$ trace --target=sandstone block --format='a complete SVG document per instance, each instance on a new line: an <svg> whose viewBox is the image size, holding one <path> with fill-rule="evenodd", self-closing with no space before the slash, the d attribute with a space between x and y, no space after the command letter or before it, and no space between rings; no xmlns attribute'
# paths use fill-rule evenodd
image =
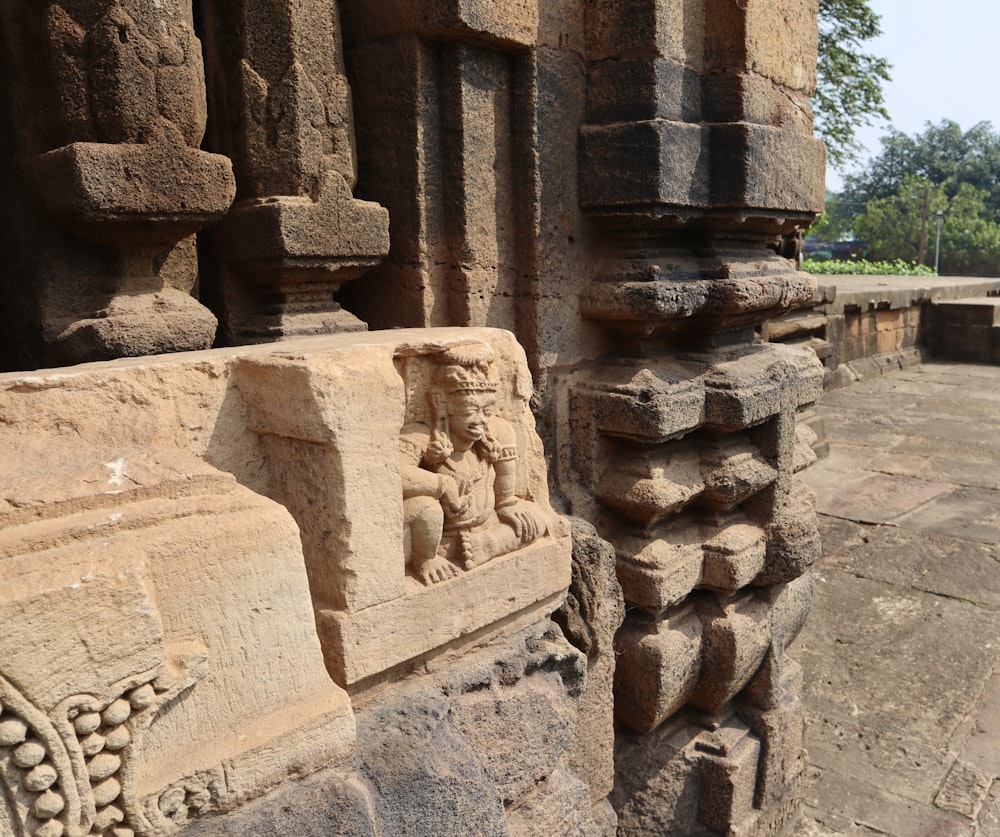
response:
<svg viewBox="0 0 1000 837"><path fill-rule="evenodd" d="M191 819L228 810L282 783L291 769L303 775L348 757L354 745L354 721L347 695L330 683L323 670L301 560L297 530L284 510L190 455L174 451L169 466L151 461L148 450L129 450L106 466L102 480L87 479L107 457L104 451L75 437L72 453L61 447L61 474L27 474L19 487L15 479L8 495L22 498L63 497L24 516L15 504L6 509L0 557L14 581L0 598L7 626L0 700L4 720L23 719L42 748L30 766L53 771L61 789L58 807L46 780L24 778L40 794L33 816L67 828L97 828L101 822L127 822L131 828L169 832ZM15 385L0 396L14 419L19 394ZM53 483L51 479L76 470L80 477ZM274 658L282 659L281 677L271 676ZM36 429L44 413L33 415Z"/></svg>
<svg viewBox="0 0 1000 837"><path fill-rule="evenodd" d="M535 43L539 25L538 0L515 0L509 3L499 4L485 0L434 0L428 4L413 0L382 0L374 4L365 3L355 4L354 0L345 0L343 4L347 40L357 43L372 40L383 40L403 34L412 33L435 37L448 36L487 40L503 46L514 45L528 46Z"/></svg>
<svg viewBox="0 0 1000 837"><path fill-rule="evenodd" d="M615 645L619 651L616 669L615 713L617 717L632 729L641 732L650 732L676 712L691 699L701 676L704 634L702 623L693 605L687 604L661 619L654 620L636 615L628 616Z"/></svg>
<svg viewBox="0 0 1000 837"><path fill-rule="evenodd" d="M587 120L594 124L610 124L618 122L639 122L656 119L680 122L692 120L699 113L702 102L702 79L698 74L682 63L655 57L642 56L617 58L592 64L588 77Z"/></svg>

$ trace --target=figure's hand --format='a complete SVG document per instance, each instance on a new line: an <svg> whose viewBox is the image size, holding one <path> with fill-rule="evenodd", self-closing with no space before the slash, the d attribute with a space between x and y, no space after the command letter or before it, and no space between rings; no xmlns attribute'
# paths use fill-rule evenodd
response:
<svg viewBox="0 0 1000 837"><path fill-rule="evenodd" d="M498 509L497 513L500 520L510 526L522 543L529 543L535 540L546 531L547 525L544 514L536 504L529 501L521 500L514 504Z"/></svg>
<svg viewBox="0 0 1000 837"><path fill-rule="evenodd" d="M462 515L468 508L472 498L467 491L463 492L458 482L449 475L439 475L444 489L440 498L445 512L450 516Z"/></svg>

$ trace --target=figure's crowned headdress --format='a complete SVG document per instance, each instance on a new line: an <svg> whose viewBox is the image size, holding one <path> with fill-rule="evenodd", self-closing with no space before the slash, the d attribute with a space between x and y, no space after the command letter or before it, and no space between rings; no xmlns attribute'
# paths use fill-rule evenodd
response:
<svg viewBox="0 0 1000 837"><path fill-rule="evenodd" d="M495 356L494 350L486 344L473 341L468 341L451 346L434 357L439 366L434 375L435 382L446 394L467 393L495 393L498 387L491 376L491 366Z"/></svg>

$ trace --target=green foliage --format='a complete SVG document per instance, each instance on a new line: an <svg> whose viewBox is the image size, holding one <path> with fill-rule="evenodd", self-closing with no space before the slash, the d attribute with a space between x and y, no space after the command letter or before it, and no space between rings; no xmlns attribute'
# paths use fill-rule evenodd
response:
<svg viewBox="0 0 1000 837"><path fill-rule="evenodd" d="M914 264L903 260L881 261L869 261L864 259L854 260L836 260L818 261L806 259L802 265L802 270L814 274L839 275L884 275L907 276L921 276L934 275L933 269L926 266Z"/></svg>
<svg viewBox="0 0 1000 837"><path fill-rule="evenodd" d="M863 204L874 198L887 198L899 192L906 176L917 176L936 185L943 185L949 197L955 197L961 184L965 183L986 192L985 205L995 221L1000 220L1000 136L989 122L980 122L964 133L957 122L944 120L936 125L927 122L923 133L910 136L892 128L881 140L882 150L864 169L847 176L842 197L846 203Z"/></svg>
<svg viewBox="0 0 1000 837"><path fill-rule="evenodd" d="M861 147L856 139L856 130L861 125L889 118L885 108L882 84L890 80L890 65L886 59L864 52L865 44L880 34L879 17L869 8L867 0L819 0L819 37L817 71L817 89L813 100L816 133L826 142L829 164L838 169L858 160Z"/></svg>
<svg viewBox="0 0 1000 837"><path fill-rule="evenodd" d="M828 194L826 198L826 209L816 220L806 234L806 238L818 241L833 242L849 240L853 237L852 228L853 214L844 210L842 197L837 194Z"/></svg>
<svg viewBox="0 0 1000 837"><path fill-rule="evenodd" d="M967 183L959 183L951 196L947 184L936 184L915 175L906 175L896 193L886 198L874 198L868 201L863 212L854 219L854 229L859 238L867 242L867 254L874 259L900 259L918 261L925 199L928 209L927 215L924 263L933 261L938 211L942 212L941 221L940 261L942 271L953 274L996 273L1000 264L1000 226L993 220L986 206L990 194Z"/></svg>
<svg viewBox="0 0 1000 837"><path fill-rule="evenodd" d="M882 140L882 152L862 170L845 178L845 190L828 202L824 229L846 231L867 244L866 256L876 260L920 261L920 237L925 236L923 264L933 264L938 211L942 212L940 264L941 273L979 275L1000 273L1000 136L989 122L982 122L965 132L954 122L946 119L937 125L927 124L923 133L909 136L892 129Z"/></svg>

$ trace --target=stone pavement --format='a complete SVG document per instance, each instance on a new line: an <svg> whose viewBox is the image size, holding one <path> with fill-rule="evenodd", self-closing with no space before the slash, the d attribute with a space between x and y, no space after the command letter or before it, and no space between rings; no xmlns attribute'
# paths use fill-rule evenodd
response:
<svg viewBox="0 0 1000 837"><path fill-rule="evenodd" d="M830 837L834 835L892 835L899 837L1000 834L1000 367L929 362L915 369L893 373L824 395L820 408L831 445L830 456L803 472L804 480L817 492L825 554L817 566L814 610L790 652L804 667L804 695L812 780L794 837Z"/></svg>

